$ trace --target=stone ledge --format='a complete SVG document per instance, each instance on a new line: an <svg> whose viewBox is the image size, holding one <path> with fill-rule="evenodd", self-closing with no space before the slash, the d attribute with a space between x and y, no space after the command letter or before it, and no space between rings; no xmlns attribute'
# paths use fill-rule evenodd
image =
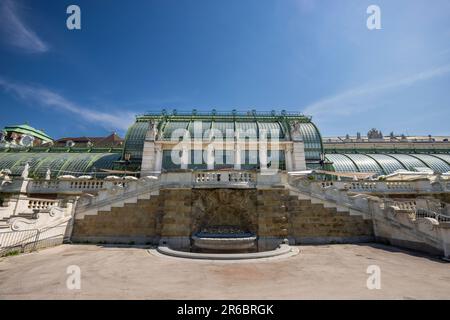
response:
<svg viewBox="0 0 450 320"><path fill-rule="evenodd" d="M155 250L159 253L173 257L192 259L211 260L240 260L257 259L277 257L287 257L298 254L299 250L288 245L282 244L277 249L269 251L250 253L224 254L195 253L190 252L178 251L169 248L165 246L160 246ZM152 254L152 249L148 251Z"/></svg>

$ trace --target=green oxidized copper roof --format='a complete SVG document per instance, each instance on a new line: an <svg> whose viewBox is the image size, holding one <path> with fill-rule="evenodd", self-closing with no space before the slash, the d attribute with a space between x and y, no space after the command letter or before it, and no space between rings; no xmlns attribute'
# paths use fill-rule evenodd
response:
<svg viewBox="0 0 450 320"><path fill-rule="evenodd" d="M7 132L16 132L33 136L38 138L46 142L54 141L53 140L53 139L41 130L38 130L26 124L21 124L23 125L17 125L7 126L3 129Z"/></svg>

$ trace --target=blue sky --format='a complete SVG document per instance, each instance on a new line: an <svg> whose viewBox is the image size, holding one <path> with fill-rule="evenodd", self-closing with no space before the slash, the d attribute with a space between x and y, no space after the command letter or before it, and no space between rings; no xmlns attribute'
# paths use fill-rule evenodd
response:
<svg viewBox="0 0 450 320"><path fill-rule="evenodd" d="M201 110L279 110L298 111L311 115L324 136L364 133L374 126L387 133L450 135L450 0L342 0L338 1L290 0L70 0L0 0L0 126L26 122L56 138L62 136L103 135L116 131L123 135L136 114L174 108L180 111ZM66 8L72 4L80 5L82 30L66 29ZM381 7L381 30L368 30L366 9L371 3Z"/></svg>

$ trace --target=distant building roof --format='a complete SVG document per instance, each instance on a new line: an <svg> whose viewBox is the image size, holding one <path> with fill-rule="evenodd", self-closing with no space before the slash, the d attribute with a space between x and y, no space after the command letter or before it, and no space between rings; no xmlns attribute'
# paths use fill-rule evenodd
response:
<svg viewBox="0 0 450 320"><path fill-rule="evenodd" d="M365 136L354 136L346 135L348 136L323 137L323 141L325 144L330 143L356 143L389 142L450 142L450 136L430 136L432 135L424 136L408 136L402 135L384 136L376 138Z"/></svg>
<svg viewBox="0 0 450 320"><path fill-rule="evenodd" d="M53 139L48 135L44 132L40 130L38 130L32 127L27 124L23 124L21 125L17 125L7 126L3 129L7 132L16 132L28 135L33 136L47 142L53 141Z"/></svg>
<svg viewBox="0 0 450 320"><path fill-rule="evenodd" d="M116 133L112 133L111 135L104 137L70 137L60 138L54 142L58 145L66 144L68 141L72 141L76 144L85 144L89 143L89 142L93 144L93 146L99 147L110 146L117 146L122 144L124 140L118 135Z"/></svg>

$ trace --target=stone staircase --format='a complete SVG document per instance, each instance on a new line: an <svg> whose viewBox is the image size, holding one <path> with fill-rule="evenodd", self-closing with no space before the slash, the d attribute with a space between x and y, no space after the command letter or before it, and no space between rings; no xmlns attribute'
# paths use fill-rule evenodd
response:
<svg viewBox="0 0 450 320"><path fill-rule="evenodd" d="M431 253L442 254L446 257L450 257L450 216L416 207L415 201L407 200L400 202L387 201L370 195L349 193L345 190L341 190L333 186L321 187L316 183L312 183L306 180L297 180L290 183L288 187L292 195L296 195L300 199L309 200L313 203L321 204L328 208L336 208L337 212L347 212L351 215L358 216L372 220L376 239L399 246Z"/></svg>
<svg viewBox="0 0 450 320"><path fill-rule="evenodd" d="M290 194L297 197L301 200L309 200L313 204L320 204L327 208L335 208L338 213L346 213L352 216L359 216L366 220L372 219L369 207L367 205L368 198L373 198L373 197L361 195L352 196L345 192L340 193L336 192L333 194L321 193L306 189L307 188L298 188L298 186L288 185L288 187ZM363 205L358 205L358 201L363 203Z"/></svg>
<svg viewBox="0 0 450 320"><path fill-rule="evenodd" d="M127 181L126 183L118 184L104 190L99 191L97 195L95 196L88 194L83 195L78 201L75 211L75 219L83 219L87 215L96 215L100 212L106 212L111 211L112 208L118 208L123 207L127 204L135 204L140 200L149 200L151 197L159 194L160 185L158 180L151 177L146 177L138 180Z"/></svg>

